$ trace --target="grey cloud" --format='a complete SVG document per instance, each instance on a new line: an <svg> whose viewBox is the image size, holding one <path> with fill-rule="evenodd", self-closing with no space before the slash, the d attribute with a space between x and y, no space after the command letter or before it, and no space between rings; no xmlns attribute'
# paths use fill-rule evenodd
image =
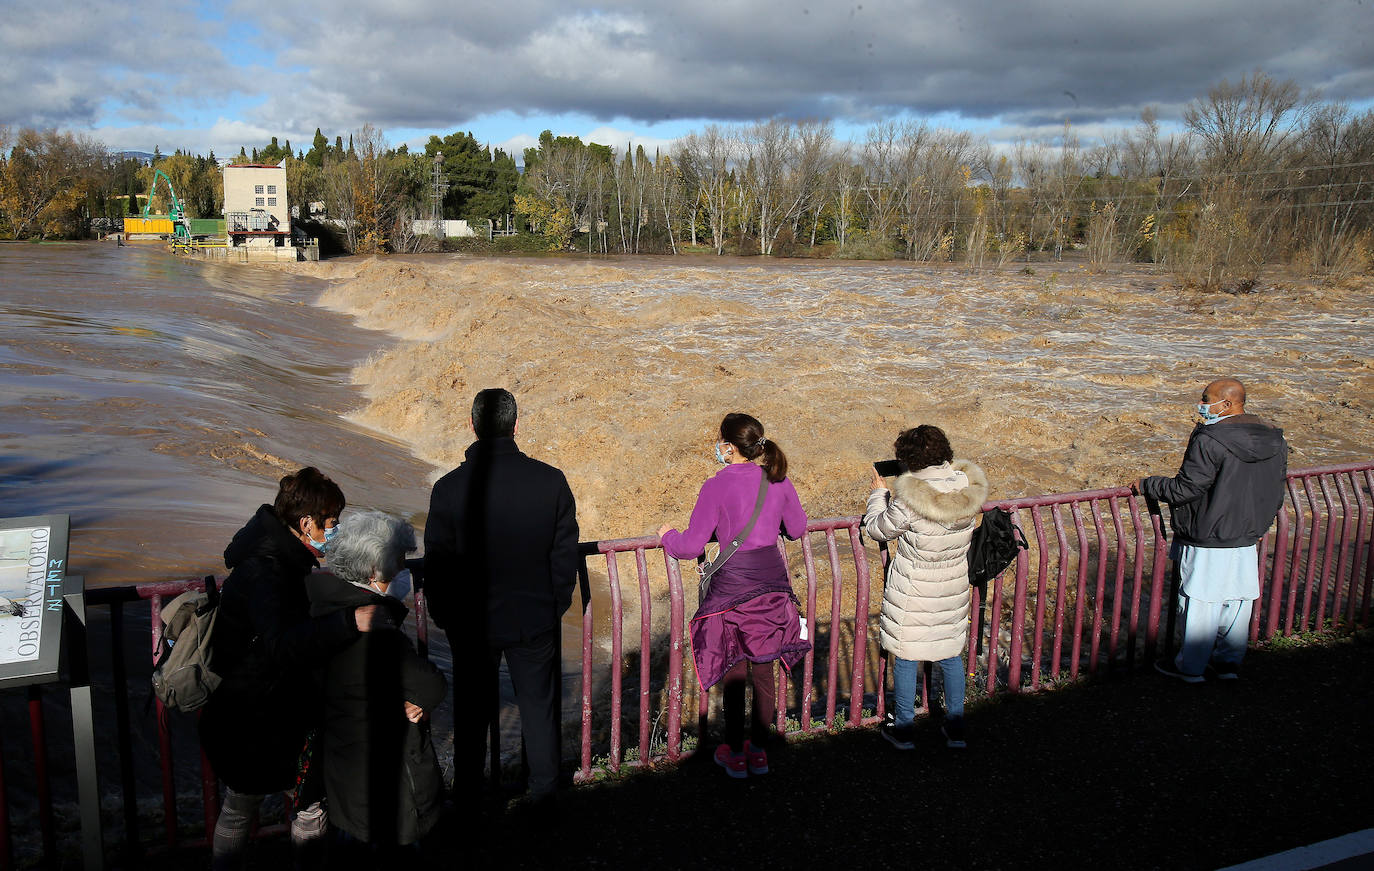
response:
<svg viewBox="0 0 1374 871"><path fill-rule="evenodd" d="M749 120L771 116L828 117L859 123L899 113L952 113L1029 129L1062 124L1132 123L1145 105L1182 106L1224 77L1235 79L1257 68L1323 91L1326 99L1374 99L1374 72L1368 62L1374 15L1358 2L1296 4L1288 0L1159 0L1150 4L1104 4L1096 0L1035 0L971 3L906 0L681 3L676 0L605 0L595 3L525 0L457 6L432 0L380 4L367 0L340 0L327 8L299 2L255 4L240 0L226 7L225 18L253 22L276 55L273 68L248 71L230 68L214 25L187 16L160 15L178 30L144 48L133 39L168 0L150 0L150 4L99 4L105 34L123 34L107 44L77 46L91 28L43 49L58 59L43 96L26 94L15 68L34 67L35 57L0 67L0 121L42 116L88 123L97 113L75 85L130 76L151 64L171 71L170 79L138 79L139 94L153 102L196 98L197 83L213 76L214 88L262 93L262 102L241 119L256 127L287 132L352 129L368 121L386 128L457 129L486 113L573 113L651 123L671 119ZM148 101L110 91L108 99L132 118L149 114ZM23 44L16 38L0 25L0 46Z"/></svg>
<svg viewBox="0 0 1374 871"><path fill-rule="evenodd" d="M0 31L0 123L42 126L80 127L115 121L149 121L176 125L178 101L242 88L243 81L225 57L217 24L188 13L187 5L177 0L141 0L136 4L111 0L57 0L30 14L5 16Z"/></svg>
<svg viewBox="0 0 1374 871"><path fill-rule="evenodd" d="M388 124L447 126L495 110L580 112L599 117L627 116L640 121L699 117L739 120L777 115L825 115L841 108L861 117L876 108L927 113L946 111L987 118L1003 115L1062 119L1065 89L1077 95L1076 111L1087 121L1118 119L1122 107L1187 102L1225 75L1234 79L1256 67L1312 85L1330 83L1333 99L1370 97L1358 58L1367 44L1368 14L1351 3L1299 8L1294 4L1223 2L1104 7L1100 4L969 4L957 10L932 4L884 3L803 6L771 15L752 4L726 4L689 15L679 4L608 4L594 12L519 0L496 9L465 10L461 16L436 4L430 17L410 13L428 27L424 40L365 7L353 7L348 28L325 27L293 53L314 58L310 85L323 94L344 83L356 116ZM366 68L385 71L375 80L355 75ZM510 29L511 19L533 23L525 32Z"/></svg>

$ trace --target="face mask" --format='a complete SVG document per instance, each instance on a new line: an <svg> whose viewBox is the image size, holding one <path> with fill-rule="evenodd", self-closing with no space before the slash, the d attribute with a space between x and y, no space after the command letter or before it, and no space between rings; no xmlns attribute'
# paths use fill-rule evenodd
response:
<svg viewBox="0 0 1374 871"><path fill-rule="evenodd" d="M324 530L324 540L321 542L316 541L312 538L309 539L309 544L322 554L326 553L327 549L338 530L338 525Z"/></svg>
<svg viewBox="0 0 1374 871"><path fill-rule="evenodd" d="M717 442L714 446L715 457L718 463L722 465L728 464L728 458L721 452L721 443Z"/></svg>
<svg viewBox="0 0 1374 871"><path fill-rule="evenodd" d="M1213 413L1211 408L1226 400L1220 400L1209 404L1199 403L1196 408L1197 413L1202 417L1204 425L1209 425L1214 423L1221 419L1221 415Z"/></svg>

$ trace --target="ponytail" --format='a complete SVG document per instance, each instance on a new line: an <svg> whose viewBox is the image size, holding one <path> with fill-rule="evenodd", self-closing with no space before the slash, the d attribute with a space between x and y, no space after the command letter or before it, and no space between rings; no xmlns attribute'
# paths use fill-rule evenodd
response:
<svg viewBox="0 0 1374 871"><path fill-rule="evenodd" d="M762 455L764 471L770 482L779 483L786 477L788 465L785 454L777 444L764 436L763 425L755 418L745 413L730 413L725 416L720 427L721 438L735 447L742 457L752 461Z"/></svg>
<svg viewBox="0 0 1374 871"><path fill-rule="evenodd" d="M787 459L781 448L770 439L765 444L762 450L764 461L763 467L771 483L781 482L787 476L788 464Z"/></svg>

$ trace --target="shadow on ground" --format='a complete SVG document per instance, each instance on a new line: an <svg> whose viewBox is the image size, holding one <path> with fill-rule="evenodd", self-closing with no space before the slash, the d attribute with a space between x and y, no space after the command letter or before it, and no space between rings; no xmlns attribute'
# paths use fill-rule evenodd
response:
<svg viewBox="0 0 1374 871"><path fill-rule="evenodd" d="M897 751L867 728L795 742L772 753L772 774L731 781L703 754L678 768L647 772L565 792L556 824L514 806L504 811L452 807L417 865L424 867L693 868L755 864L807 868L840 863L869 868L1021 868L1212 869L1374 826L1374 631L1337 641L1272 647L1251 653L1242 681L1188 686L1146 671L1032 696L1004 697L969 709L967 751L948 750L935 722L921 722L914 751ZM262 844L257 859L267 868L286 858L281 844Z"/></svg>

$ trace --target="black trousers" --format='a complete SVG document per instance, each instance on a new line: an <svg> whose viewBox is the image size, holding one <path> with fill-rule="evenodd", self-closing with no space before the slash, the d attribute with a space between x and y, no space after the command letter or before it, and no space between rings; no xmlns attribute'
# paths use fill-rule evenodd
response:
<svg viewBox="0 0 1374 871"><path fill-rule="evenodd" d="M488 727L499 712L499 665L504 655L516 696L529 772L528 792L535 799L551 796L557 787L561 760L561 711L562 705L561 628L556 628L525 643L486 644L477 649L450 636L450 647L454 654L455 792L462 794L464 782L474 795L481 791L487 748ZM472 690L477 706L465 704L464 697ZM466 688L461 678L465 665L470 679Z"/></svg>

